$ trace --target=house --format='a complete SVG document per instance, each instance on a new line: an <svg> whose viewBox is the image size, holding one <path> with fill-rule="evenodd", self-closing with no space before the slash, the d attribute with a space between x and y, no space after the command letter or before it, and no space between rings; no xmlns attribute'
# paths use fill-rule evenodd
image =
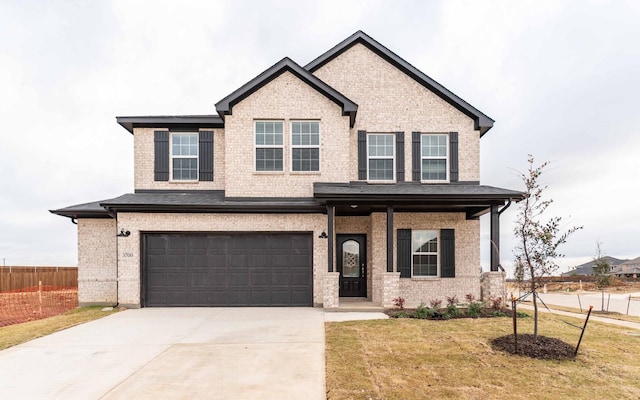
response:
<svg viewBox="0 0 640 400"><path fill-rule="evenodd" d="M117 122L133 136L135 172L133 193L51 211L69 218L78 225L79 298L81 304L118 304L133 307L174 306L306 306L339 307L340 299L355 298L385 307L392 307L394 298L403 297L408 305L450 296L481 295L480 215L491 214L491 270L484 274L485 297L504 280L499 261L499 214L510 204L523 198L522 192L480 185L480 141L495 122L360 30L303 67L286 57L215 104L215 115L117 117Z"/></svg>
<svg viewBox="0 0 640 400"><path fill-rule="evenodd" d="M640 278L640 257L630 260L625 261L611 270L610 274L617 277L622 278Z"/></svg>
<svg viewBox="0 0 640 400"><path fill-rule="evenodd" d="M595 259L586 263L577 266L573 269L567 272L561 274L561 276L589 275L594 275ZM604 256L603 259L608 262L612 270L627 260L618 259L614 257L608 256Z"/></svg>

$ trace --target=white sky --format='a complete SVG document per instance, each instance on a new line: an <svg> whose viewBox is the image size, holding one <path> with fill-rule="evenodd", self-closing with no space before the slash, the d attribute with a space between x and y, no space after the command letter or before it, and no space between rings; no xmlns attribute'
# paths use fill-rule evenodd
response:
<svg viewBox="0 0 640 400"><path fill-rule="evenodd" d="M132 136L115 122L115 116L146 115L214 114L216 102L287 55L302 66L360 29L497 121L481 142L481 184L523 190L515 171L525 171L527 154L553 162L543 179L554 202L549 214L563 216L568 225L585 225L563 248L562 270L593 258L596 240L600 240L607 255L618 257L640 256L640 161L640 113L637 109L640 82L640 1L318 1L44 1L4 0L0 4L0 150L0 256L7 265L77 265L76 228L67 218L52 215L47 210L114 197L133 190ZM514 205L501 218L502 263L512 265ZM483 243L488 242L488 221L483 217ZM482 248L485 271L489 248Z"/></svg>

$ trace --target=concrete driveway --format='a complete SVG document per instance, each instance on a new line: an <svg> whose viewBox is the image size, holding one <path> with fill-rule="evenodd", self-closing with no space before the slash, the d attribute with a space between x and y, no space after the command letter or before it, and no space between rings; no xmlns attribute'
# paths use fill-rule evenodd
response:
<svg viewBox="0 0 640 400"><path fill-rule="evenodd" d="M0 352L0 397L10 399L260 399L325 399L324 316L322 309L300 308L148 308L125 311L44 337Z"/></svg>

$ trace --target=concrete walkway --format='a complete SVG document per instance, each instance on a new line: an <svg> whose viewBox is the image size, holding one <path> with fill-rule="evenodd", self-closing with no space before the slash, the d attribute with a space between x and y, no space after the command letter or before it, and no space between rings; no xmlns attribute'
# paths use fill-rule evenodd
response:
<svg viewBox="0 0 640 400"><path fill-rule="evenodd" d="M147 308L125 311L4 350L0 352L0 397L8 399L165 399L325 399L324 311L315 308Z"/></svg>
<svg viewBox="0 0 640 400"><path fill-rule="evenodd" d="M610 318L598 316L592 313L590 317L589 321L595 321L613 325L621 326L623 327L640 330L640 323L636 322L626 321ZM575 317L584 321L587 315L583 314L563 311L555 310L551 310L552 315ZM533 310L535 308L531 305L520 304L516 307L519 309ZM545 313L551 312L548 310L543 306L539 304L537 309L541 312Z"/></svg>

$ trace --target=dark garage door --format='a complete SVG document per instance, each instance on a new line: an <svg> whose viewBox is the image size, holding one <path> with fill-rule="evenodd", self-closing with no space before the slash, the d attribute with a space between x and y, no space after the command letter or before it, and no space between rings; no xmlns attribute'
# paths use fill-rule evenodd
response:
<svg viewBox="0 0 640 400"><path fill-rule="evenodd" d="M144 306L313 306L312 281L312 235L304 233L265 233L233 234L143 234L142 298Z"/></svg>

